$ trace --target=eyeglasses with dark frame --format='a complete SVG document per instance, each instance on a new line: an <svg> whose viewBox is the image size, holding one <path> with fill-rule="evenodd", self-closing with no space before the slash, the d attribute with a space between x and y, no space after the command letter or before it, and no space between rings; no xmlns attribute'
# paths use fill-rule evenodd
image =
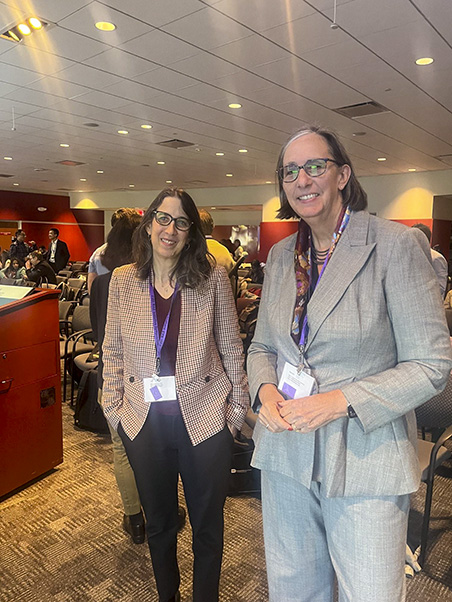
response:
<svg viewBox="0 0 452 602"><path fill-rule="evenodd" d="M300 166L295 163L290 163L281 167L277 171L279 177L283 182L288 183L296 181L302 168L309 177L317 177L323 175L326 171L328 163L329 162L340 165L338 162L329 158L317 158L315 159L310 159Z"/></svg>
<svg viewBox="0 0 452 602"><path fill-rule="evenodd" d="M159 225L164 226L168 226L174 221L176 228L181 231L188 231L190 228L193 222L187 218L183 217L179 217L175 218L169 214L162 211L155 210L152 212L152 216Z"/></svg>

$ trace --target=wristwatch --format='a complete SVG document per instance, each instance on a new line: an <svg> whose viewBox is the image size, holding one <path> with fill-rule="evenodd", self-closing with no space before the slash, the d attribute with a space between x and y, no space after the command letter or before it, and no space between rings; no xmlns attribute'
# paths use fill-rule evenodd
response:
<svg viewBox="0 0 452 602"><path fill-rule="evenodd" d="M354 409L350 403L348 403L347 406L347 412L348 416L350 419L358 417L357 416L357 414Z"/></svg>

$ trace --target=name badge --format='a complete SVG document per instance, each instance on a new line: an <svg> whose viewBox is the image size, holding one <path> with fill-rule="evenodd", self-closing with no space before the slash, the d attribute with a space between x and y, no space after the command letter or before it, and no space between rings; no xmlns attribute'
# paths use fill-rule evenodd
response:
<svg viewBox="0 0 452 602"><path fill-rule="evenodd" d="M175 377L173 376L164 376L162 377L154 376L151 378L145 378L143 381L144 385L145 401L150 403L157 402L161 402L175 400L177 399Z"/></svg>
<svg viewBox="0 0 452 602"><path fill-rule="evenodd" d="M279 391L289 399L297 399L311 395L316 383L315 379L304 371L298 372L296 367L286 362L278 385Z"/></svg>

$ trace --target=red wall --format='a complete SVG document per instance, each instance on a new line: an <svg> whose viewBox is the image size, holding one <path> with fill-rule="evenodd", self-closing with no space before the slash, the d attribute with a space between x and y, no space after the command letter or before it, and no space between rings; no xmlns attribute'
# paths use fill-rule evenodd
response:
<svg viewBox="0 0 452 602"><path fill-rule="evenodd" d="M60 238L67 243L71 256L71 260L87 260L93 251L104 242L104 210L71 209L69 197L43 194L27 193L17 191L0 191L0 220L13 220L22 221L22 227L26 233L28 241L33 240L39 245L49 246L48 229L55 226L60 232ZM46 207L48 211L42 212L38 211L37 207Z"/></svg>
<svg viewBox="0 0 452 602"><path fill-rule="evenodd" d="M298 227L298 222L288 221L282 221L278 222L262 222L260 226L260 243L259 260L265 262L271 247L279 241L297 231Z"/></svg>

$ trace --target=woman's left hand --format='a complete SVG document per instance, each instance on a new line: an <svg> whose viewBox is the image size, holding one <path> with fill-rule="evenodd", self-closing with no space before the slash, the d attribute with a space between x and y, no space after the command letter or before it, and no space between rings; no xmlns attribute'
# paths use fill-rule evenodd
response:
<svg viewBox="0 0 452 602"><path fill-rule="evenodd" d="M341 390L334 390L329 392L296 399L285 400L278 403L280 414L296 431L304 433L312 432L334 420L347 416L347 401Z"/></svg>

